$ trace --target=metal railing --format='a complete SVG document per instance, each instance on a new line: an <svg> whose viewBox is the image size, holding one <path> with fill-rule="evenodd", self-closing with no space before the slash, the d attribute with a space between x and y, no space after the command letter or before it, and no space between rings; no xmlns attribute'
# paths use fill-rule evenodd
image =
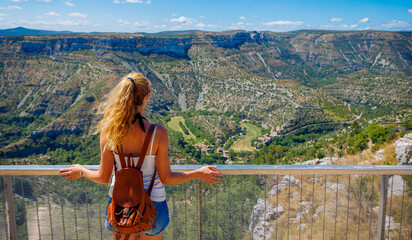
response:
<svg viewBox="0 0 412 240"><path fill-rule="evenodd" d="M411 184L412 166L361 165L223 165L217 167L224 177L220 183L211 185L199 181L167 186L168 203L171 222L164 235L164 239L365 239L410 239L412 232L412 194ZM0 239L110 239L111 235L104 228L105 204L108 186L99 184L83 179L70 182L57 177L59 169L69 166L4 166L0 168L3 183L0 187L0 232L6 233L0 235ZM189 171L201 167L196 165L174 165L171 170L181 172ZM87 168L97 170L99 166L87 166Z"/></svg>

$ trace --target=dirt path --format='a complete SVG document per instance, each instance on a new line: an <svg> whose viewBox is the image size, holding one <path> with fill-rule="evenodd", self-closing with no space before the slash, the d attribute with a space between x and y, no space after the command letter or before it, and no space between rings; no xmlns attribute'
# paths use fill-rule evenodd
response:
<svg viewBox="0 0 412 240"><path fill-rule="evenodd" d="M41 239L39 237L39 230L38 223L36 207L35 207L34 201L33 204L29 206L26 206L27 214L27 223L28 239L35 240ZM46 231L46 226L50 227L49 226L50 224L48 212L48 207L44 206L39 206L38 208L40 224L40 231L41 235L44 239ZM50 228L48 232L50 235Z"/></svg>

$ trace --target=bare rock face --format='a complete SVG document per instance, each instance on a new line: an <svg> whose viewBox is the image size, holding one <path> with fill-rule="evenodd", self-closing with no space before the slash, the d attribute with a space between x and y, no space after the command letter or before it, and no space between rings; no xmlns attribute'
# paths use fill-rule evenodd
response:
<svg viewBox="0 0 412 240"><path fill-rule="evenodd" d="M283 206L279 205L275 207L270 203L266 200L258 197L257 203L254 207L251 215L251 219L250 223L249 228L253 235L253 239L270 239L273 231L274 231L273 227L269 225L269 220L274 220L281 215L284 211Z"/></svg>
<svg viewBox="0 0 412 240"><path fill-rule="evenodd" d="M327 181L326 186L332 190L336 191L337 190L341 190L345 188L345 185L343 184L339 184L328 182Z"/></svg>
<svg viewBox="0 0 412 240"><path fill-rule="evenodd" d="M383 160L384 160L385 154L384 150L382 149L380 150L379 150L376 152L375 159L378 163L379 162Z"/></svg>
<svg viewBox="0 0 412 240"><path fill-rule="evenodd" d="M397 158L398 164L401 165L411 165L412 163L412 133L410 133L399 139L395 142L395 151Z"/></svg>
<svg viewBox="0 0 412 240"><path fill-rule="evenodd" d="M108 50L130 52L138 52L143 55L149 55L153 53L168 55L179 58L186 58L188 57L187 53L191 46L191 38L154 38L150 37L130 38L92 38L76 37L74 38L57 38L55 39L32 42L28 41L21 42L21 51L27 53L47 55L51 55L56 52L67 51L80 51L84 49L101 50L99 49Z"/></svg>
<svg viewBox="0 0 412 240"><path fill-rule="evenodd" d="M318 158L310 160L300 163L296 163L296 165L330 165L339 160L342 161L346 160L344 158L330 157L325 157L320 159Z"/></svg>
<svg viewBox="0 0 412 240"><path fill-rule="evenodd" d="M288 184L289 182L289 180L292 185L296 185L300 183L298 182L301 182L292 176L290 175L286 175L282 178L281 183L284 184Z"/></svg>
<svg viewBox="0 0 412 240"><path fill-rule="evenodd" d="M405 182L400 175L393 175L395 176L391 176L388 181L388 190L387 195L390 199L391 195L402 195L404 192Z"/></svg>

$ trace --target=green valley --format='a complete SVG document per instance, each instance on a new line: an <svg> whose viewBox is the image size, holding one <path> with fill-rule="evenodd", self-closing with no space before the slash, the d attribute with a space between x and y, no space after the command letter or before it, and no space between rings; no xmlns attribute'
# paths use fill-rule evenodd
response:
<svg viewBox="0 0 412 240"><path fill-rule="evenodd" d="M100 116L95 114L95 109L117 82L130 71L141 72L152 82L152 92L146 115L153 122L164 125L169 130L171 147L170 156L172 162L186 163L223 163L227 160L241 160L245 163L259 163L259 154L267 154L264 150L283 138L300 137L285 145L294 151L302 151L300 143L305 143L316 149L317 144L313 142L329 134L339 134L356 121L365 125L375 122L404 122L411 117L412 106L411 91L412 56L411 36L409 32L362 31L305 31L284 32L284 33L244 31L209 32L195 31L180 35L88 33L82 34L15 36L0 36L0 43L0 157L3 164L52 164L76 162L94 164L99 162L98 135L93 134ZM297 155L278 155L299 161L310 156L322 155L317 148L316 153ZM325 154L338 155L338 151L321 151Z"/></svg>

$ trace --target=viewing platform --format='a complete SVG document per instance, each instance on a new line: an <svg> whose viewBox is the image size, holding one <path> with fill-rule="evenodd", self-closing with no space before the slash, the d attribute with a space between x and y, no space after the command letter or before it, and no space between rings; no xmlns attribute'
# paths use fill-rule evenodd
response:
<svg viewBox="0 0 412 240"><path fill-rule="evenodd" d="M218 169L224 176L218 184L208 184L199 180L177 185L166 185L170 222L162 239L406 239L412 239L412 166L408 165L217 165ZM0 165L0 233L0 240L7 239L112 239L110 232L103 227L108 197L109 184L98 184L84 178L72 181L67 180L58 175L58 170L70 166L46 165ZM201 165L172 165L172 171L183 172L199 168ZM95 171L99 165L84 166Z"/></svg>

